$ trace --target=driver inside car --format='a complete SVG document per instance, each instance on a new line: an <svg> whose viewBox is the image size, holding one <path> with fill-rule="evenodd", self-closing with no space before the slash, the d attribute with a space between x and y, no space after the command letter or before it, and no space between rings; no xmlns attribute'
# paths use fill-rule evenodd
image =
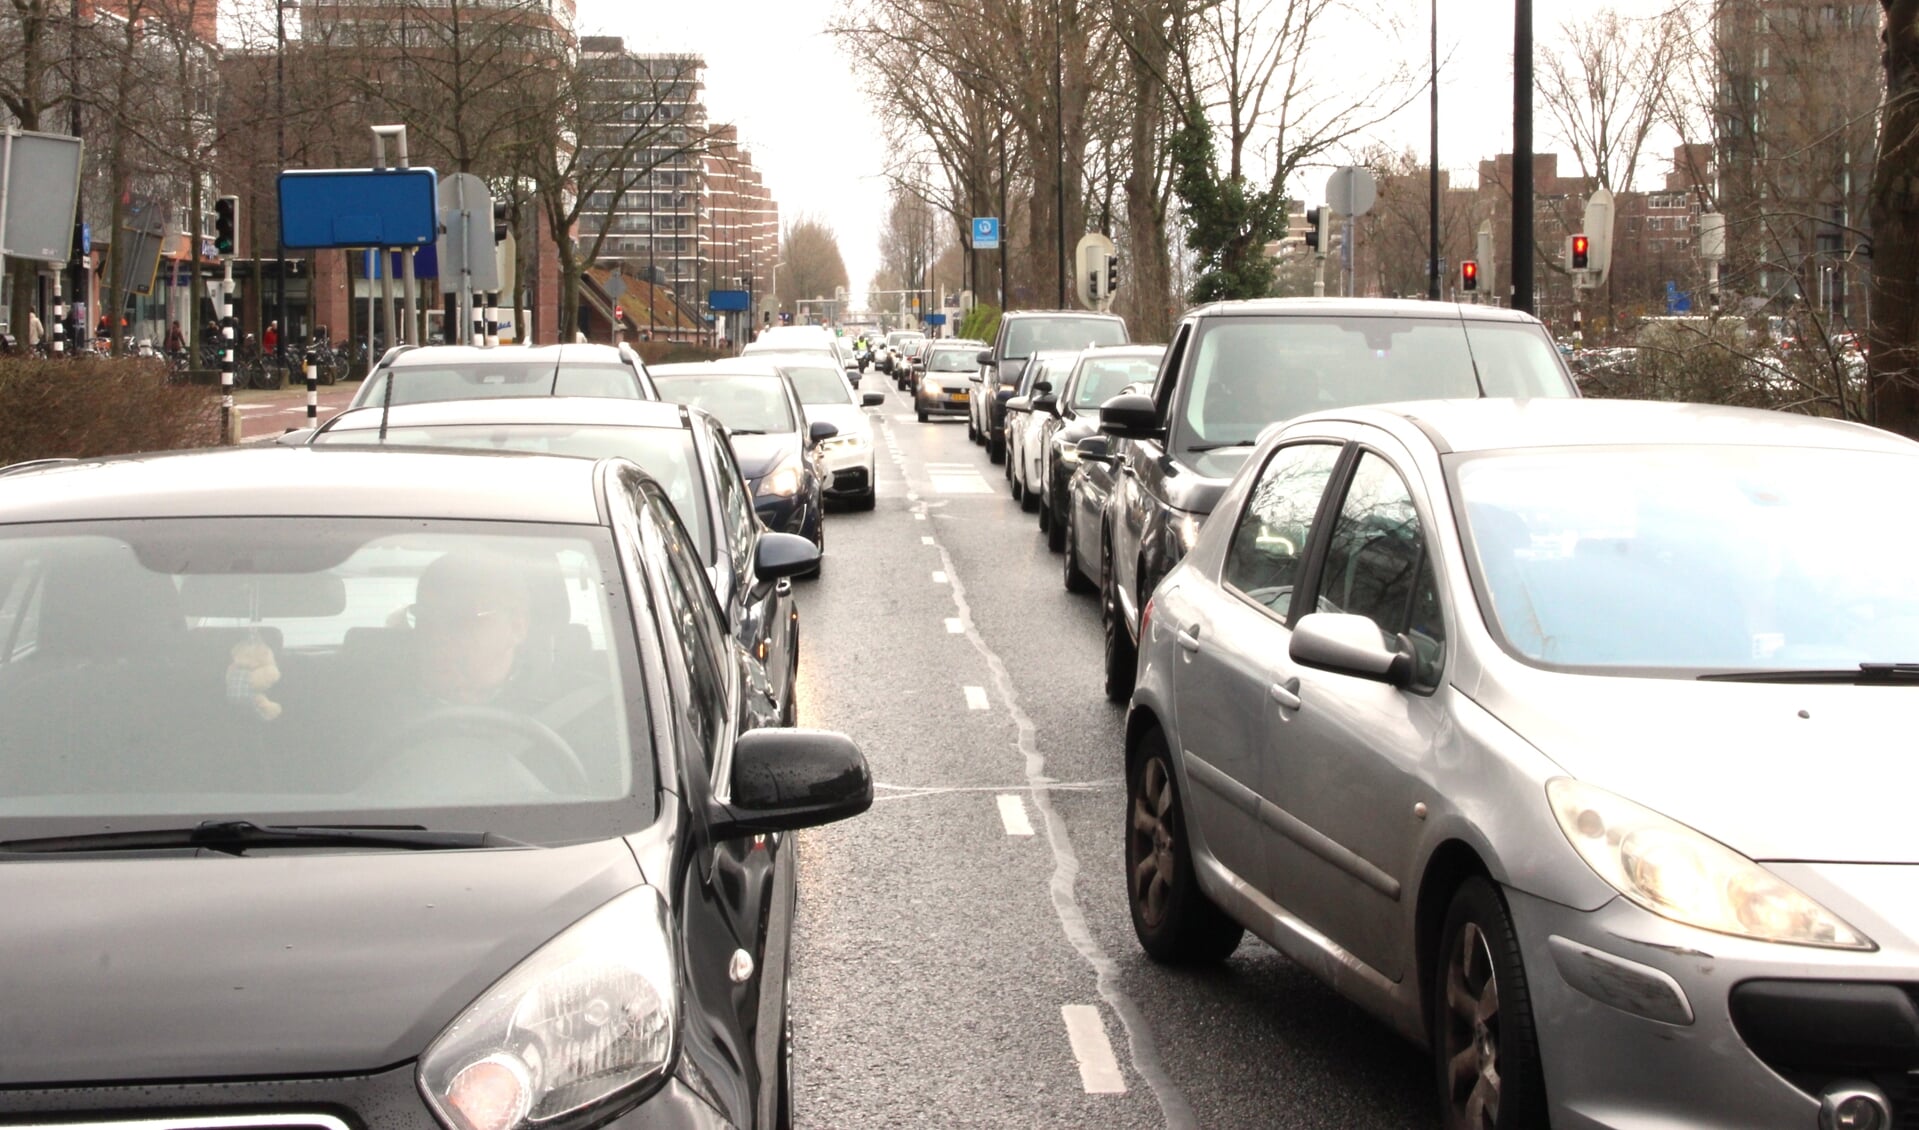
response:
<svg viewBox="0 0 1919 1130"><path fill-rule="evenodd" d="M414 630L417 690L424 701L438 705L480 705L514 697L508 692L530 629L530 603L523 577L505 563L492 561L482 555L453 552L438 557L419 576L415 602L406 612Z"/></svg>

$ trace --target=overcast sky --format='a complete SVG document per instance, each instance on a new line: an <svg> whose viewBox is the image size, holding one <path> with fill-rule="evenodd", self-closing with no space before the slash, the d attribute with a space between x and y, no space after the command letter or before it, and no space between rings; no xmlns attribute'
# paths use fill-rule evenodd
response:
<svg viewBox="0 0 1919 1130"><path fill-rule="evenodd" d="M580 33L622 35L631 50L699 52L708 61L706 101L712 121L734 123L780 205L783 221L809 212L835 228L855 291L861 291L878 266L877 235L887 205L880 128L863 98L854 65L825 31L843 0L729 0L724 5L637 4L630 0L578 0ZM1479 160L1511 149L1513 24L1510 6L1495 0L1437 0L1442 66L1440 164L1471 180ZM1348 30L1325 43L1319 58L1330 83L1352 73L1353 61L1397 55L1423 75L1428 68L1428 0L1384 0L1356 6L1398 18L1404 26L1398 36ZM1406 110L1380 128L1377 139L1395 148L1413 146L1423 157L1429 144L1428 100L1422 92ZM1540 52L1549 50L1568 11L1590 12L1598 4L1536 0L1535 35ZM1658 11L1664 0L1613 0L1612 6L1634 17ZM1660 137L1653 144L1647 175L1661 175L1672 137ZM1550 120L1536 110L1535 149L1551 151ZM1304 191L1316 200L1324 183L1315 172Z"/></svg>

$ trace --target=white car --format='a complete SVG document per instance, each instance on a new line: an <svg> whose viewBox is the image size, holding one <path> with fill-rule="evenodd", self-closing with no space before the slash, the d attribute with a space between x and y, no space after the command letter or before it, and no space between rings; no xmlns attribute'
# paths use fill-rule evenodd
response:
<svg viewBox="0 0 1919 1130"><path fill-rule="evenodd" d="M826 353L810 351L790 353L755 352L751 360L765 363L787 376L798 392L808 423L824 421L837 428L837 435L823 442L822 451L827 476L822 493L827 497L845 500L856 510L872 510L876 501L876 446L872 421L864 409L881 405L885 399L882 393L857 394L842 371L835 368Z"/></svg>

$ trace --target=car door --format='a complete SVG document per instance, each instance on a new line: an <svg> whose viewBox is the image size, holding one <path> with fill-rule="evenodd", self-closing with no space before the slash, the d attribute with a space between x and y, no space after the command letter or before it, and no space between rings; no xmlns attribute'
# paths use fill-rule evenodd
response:
<svg viewBox="0 0 1919 1130"><path fill-rule="evenodd" d="M1358 448L1314 554L1313 582L1295 595L1294 622L1306 610L1369 616L1389 643L1404 639L1415 651L1415 682L1408 688L1294 664L1283 645L1271 648L1273 709L1263 794L1273 808L1274 832L1267 839L1276 900L1389 979L1403 976L1404 929L1420 822L1415 810L1447 720L1442 700L1449 618L1426 533L1433 528L1431 506L1403 449L1388 455L1383 442Z"/></svg>
<svg viewBox="0 0 1919 1130"><path fill-rule="evenodd" d="M1181 653L1174 666L1175 720L1180 754L1188 780L1188 804L1200 835L1214 857L1257 889L1272 894L1259 810L1269 732L1277 724L1270 694L1272 647L1282 644L1293 592L1301 577L1305 549L1343 448L1337 440L1311 440L1276 448L1247 495L1216 578L1163 588L1155 604L1155 619L1175 632Z"/></svg>
<svg viewBox="0 0 1919 1130"><path fill-rule="evenodd" d="M709 422L704 439L706 468L714 482L720 506L716 534L730 563L735 638L748 655L763 665L768 684L776 696L781 717L786 717L796 662L792 640L791 581L784 578L771 585L760 585L756 575L756 556L761 525L753 510L744 481L723 434Z"/></svg>
<svg viewBox="0 0 1919 1130"><path fill-rule="evenodd" d="M1163 481L1168 472L1165 431L1152 438L1129 438L1116 441L1115 452L1118 457L1118 471L1106 510L1112 538L1112 579L1119 608L1136 639L1139 606L1149 593L1141 591L1138 566L1145 537L1150 537L1166 506ZM1180 325L1156 378L1153 396L1159 406L1161 426L1170 418L1170 407L1192 329L1192 322Z"/></svg>

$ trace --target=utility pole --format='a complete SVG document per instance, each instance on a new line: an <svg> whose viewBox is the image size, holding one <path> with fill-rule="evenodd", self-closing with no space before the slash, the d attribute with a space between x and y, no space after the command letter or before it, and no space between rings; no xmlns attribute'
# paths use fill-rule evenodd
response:
<svg viewBox="0 0 1919 1130"><path fill-rule="evenodd" d="M67 321L71 329L70 347L76 356L79 352L86 335L78 308L86 299L86 253L82 250L77 236L83 229L84 192L76 195L75 239L72 251L70 288L75 311ZM68 38L69 92L69 131L75 137L82 137L81 100L78 93L79 73L78 39L80 34L81 0L71 0ZM56 321L59 308L59 282L56 271L55 285ZM58 354L59 331L56 331L54 352Z"/></svg>
<svg viewBox="0 0 1919 1130"><path fill-rule="evenodd" d="M1437 0L1431 0L1431 135L1429 181L1429 300L1438 301L1441 296L1440 266L1439 261L1440 247L1439 118L1438 59L1437 46Z"/></svg>
<svg viewBox="0 0 1919 1130"><path fill-rule="evenodd" d="M284 13L287 0L274 0L276 11L276 150L277 163L276 172L284 170L286 164L285 143L285 121L284 58L286 46L286 34ZM276 224L275 320L281 325L275 349L284 350L286 340L292 329L291 321L286 317L285 290L285 247L282 234L284 224ZM269 363L276 363L280 358L268 358Z"/></svg>
<svg viewBox="0 0 1919 1130"><path fill-rule="evenodd" d="M1513 193L1512 240L1513 274L1512 309L1534 313L1534 208L1532 112L1533 70L1532 0L1515 0Z"/></svg>
<svg viewBox="0 0 1919 1130"><path fill-rule="evenodd" d="M1055 48L1054 52L1055 140L1058 167L1056 171L1056 266L1058 277L1057 309L1067 309L1067 278L1065 192L1066 165L1063 132L1063 47L1061 31L1063 0L1054 0L1053 7Z"/></svg>

